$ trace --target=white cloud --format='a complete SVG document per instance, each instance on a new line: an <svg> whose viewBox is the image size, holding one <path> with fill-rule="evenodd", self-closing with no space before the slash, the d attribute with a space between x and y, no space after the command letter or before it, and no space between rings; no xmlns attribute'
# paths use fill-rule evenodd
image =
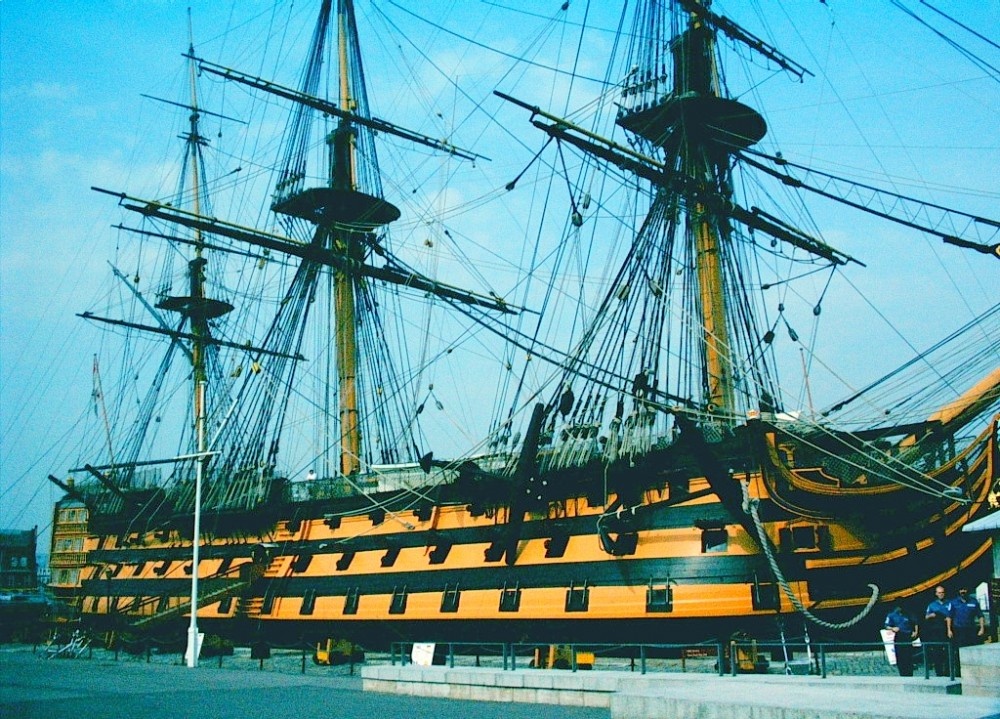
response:
<svg viewBox="0 0 1000 719"><path fill-rule="evenodd" d="M25 93L28 97L38 100L49 101L71 102L79 97L78 88L74 85L56 82L44 82L38 81L27 86Z"/></svg>

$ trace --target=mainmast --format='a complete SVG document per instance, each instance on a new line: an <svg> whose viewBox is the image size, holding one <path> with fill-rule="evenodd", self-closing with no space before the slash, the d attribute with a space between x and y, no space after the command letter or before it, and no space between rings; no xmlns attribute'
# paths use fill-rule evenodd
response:
<svg viewBox="0 0 1000 719"><path fill-rule="evenodd" d="M362 442L358 390L358 352L356 296L357 267L363 264L372 231L400 217L398 209L380 197L359 190L357 148L357 126L352 115L360 105L354 86L361 82L360 53L351 51L356 41L354 11L352 0L339 0L336 13L337 49L339 76L339 115L336 128L326 138L329 156L329 186L301 189L299 176L293 176L287 193L279 195L272 207L276 212L304 219L316 224L312 245L331 251L343 260L333 271L333 311L338 400L340 472L345 475L357 474L361 469ZM332 5L328 0L323 6L320 27L325 26ZM318 33L314 42L315 62L322 45L322 33Z"/></svg>
<svg viewBox="0 0 1000 719"><path fill-rule="evenodd" d="M406 411L400 404L398 368L382 326L375 294L383 283L502 314L515 311L502 300L457 288L414 271L392 253L379 230L400 217L400 210L384 199L374 136L391 135L408 142L471 160L482 156L374 117L369 111L353 4L348 0L324 0L298 88L287 87L188 55L201 72L207 72L289 101L292 105L270 210L282 216L280 234L215 218L197 203L193 209L116 193L124 207L149 218L192 229L195 253L189 269L190 295L164 299L159 307L182 313L191 330L140 327L192 341L195 387L205 378L204 352L210 346L224 346L274 358L264 369L269 388L265 399L235 403L218 441L225 453L226 481L213 485L213 507L252 507L265 496L262 481L275 465L290 398L296 386L296 369L310 313L324 315L325 325L316 354L315 376L329 404L316 404L322 426L318 454L324 457L337 441L341 475L360 473L365 457L391 462L414 453ZM263 341L250 346L210 337L209 321L230 311L230 305L205 298L203 249L221 248L219 237L300 259ZM336 103L323 97L323 73L328 68L339 75ZM264 398L258 368L244 377L241 391ZM189 144L195 155L204 142L197 129L198 108L193 100ZM366 432L365 416L374 408L392 402L391 411L378 413L378 424ZM199 157L195 183L204 176ZM314 132L324 122L319 144ZM213 244L202 242L202 234L213 239ZM339 47L329 48L335 36ZM312 155L317 147L323 158Z"/></svg>

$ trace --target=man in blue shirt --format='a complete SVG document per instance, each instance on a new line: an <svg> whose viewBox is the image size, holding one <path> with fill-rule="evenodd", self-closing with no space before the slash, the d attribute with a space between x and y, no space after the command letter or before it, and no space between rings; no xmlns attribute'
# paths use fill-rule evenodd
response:
<svg viewBox="0 0 1000 719"><path fill-rule="evenodd" d="M968 646L980 643L985 635L985 619L977 599L968 595L968 589L962 586L957 597L951 600L950 605L949 637L953 639L958 647Z"/></svg>
<svg viewBox="0 0 1000 719"><path fill-rule="evenodd" d="M912 641L918 637L919 631L919 625L897 604L885 619L884 627L892 631L894 635L894 646L897 669L900 676L913 676L913 657L914 651Z"/></svg>
<svg viewBox="0 0 1000 719"><path fill-rule="evenodd" d="M938 585L934 591L934 598L926 607L924 621L921 625L921 637L924 644L928 661L934 668L937 676L947 676L949 671L948 662L948 640L947 621L951 615L950 604L946 597L946 592L944 586Z"/></svg>
<svg viewBox="0 0 1000 719"><path fill-rule="evenodd" d="M968 587L959 587L958 595L949 602L950 615L947 621L948 635L954 649L956 671L959 671L959 648L966 646L971 646L980 643L985 635L985 619L979 604L975 598L968 595Z"/></svg>

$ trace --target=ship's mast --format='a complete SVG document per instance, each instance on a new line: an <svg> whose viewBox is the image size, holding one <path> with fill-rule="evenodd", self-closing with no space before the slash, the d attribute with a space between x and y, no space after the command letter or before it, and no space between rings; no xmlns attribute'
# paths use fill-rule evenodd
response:
<svg viewBox="0 0 1000 719"><path fill-rule="evenodd" d="M205 436L206 396L207 378L205 350L211 340L209 321L225 315L233 309L231 304L206 297L204 285L205 275L204 241L200 228L195 227L192 240L195 257L188 263L189 295L164 298L157 307L181 314L190 326L191 342L193 420L195 443L195 478L192 537L192 571L190 621L187 666L197 667L198 655L198 630L197 623L201 501L203 480L208 457ZM190 163L192 202L192 212L199 217L202 211L201 147L205 141L200 132L193 39L189 45L190 99L189 132L186 139L188 147L187 158Z"/></svg>
<svg viewBox="0 0 1000 719"><path fill-rule="evenodd" d="M194 257L188 264L189 295L166 297L157 303L157 308L175 312L183 316L190 326L193 404L193 421L196 425L199 417L203 416L205 397L203 386L207 381L205 348L213 342L208 322L231 312L234 308L229 303L207 297L204 289L206 260L203 255L205 246L201 229L196 226L193 230ZM198 106L195 79L195 64L193 58L190 62L190 87L191 99L189 120L190 128L186 137L187 147L187 159L190 163L192 203L192 214L200 217L202 210L201 148L207 141L200 134L199 126L200 114ZM192 45L189 50L189 57L194 58ZM196 451L203 452L204 447L198 447Z"/></svg>
<svg viewBox="0 0 1000 719"><path fill-rule="evenodd" d="M190 618L187 667L197 667L199 655L199 633L197 621L202 485L205 465L204 402L206 379L204 356L204 340L207 321L203 318L196 322L192 317L192 327L195 339L192 345L193 381L193 401L197 457L192 538L192 571ZM203 256L203 238L200 230L196 228L194 232L195 258L189 268L191 279L191 294L197 303L204 299L203 271L205 260ZM194 62L189 61L190 94L191 98L191 144L199 143L197 99ZM193 210L197 215L201 215L200 191L199 152L193 151L188 154L191 164L193 198ZM194 55L193 40L189 45L189 55Z"/></svg>
<svg viewBox="0 0 1000 719"><path fill-rule="evenodd" d="M605 306L609 315L599 341L589 341L583 351L594 351L593 361L599 364L635 335L649 340L629 356L627 371L621 374L621 397L656 397L709 416L712 425L734 425L742 400L750 407L772 386L767 365L755 361L749 377L741 380L733 365L761 350L745 346L769 335L757 328L753 310L742 297L746 269L741 249L734 244L734 225L741 225L840 265L851 259L816 239L755 209L745 209L733 200L732 175L735 158L766 136L767 124L757 111L726 95L716 59L716 34L721 32L799 78L809 72L725 17L710 12L710 0L645 0L637 5L624 63L608 79L623 84L615 123L630 134L625 144L500 92L496 94L532 112L532 123L548 135L650 182L654 191L650 208L636 234L637 246L648 248L627 257L621 269L622 282L610 287ZM648 292L621 292L639 286L648 287ZM624 408L621 401L614 421L620 421Z"/></svg>
<svg viewBox="0 0 1000 719"><path fill-rule="evenodd" d="M383 199L379 187L364 188L378 192L379 196L362 191L360 187L357 150L359 128L372 121L356 114L361 105L358 88L362 72L356 50L354 9L351 0L338 0L336 9L337 59L339 74L339 104L333 106L305 92L287 93L308 112L320 106L336 118L337 126L326 138L328 150L328 181L325 187L302 188L303 174L298 171L287 172L285 176L292 179L280 183L273 211L306 220L317 225L311 246L337 259L332 267L333 323L338 405L340 472L345 475L357 474L361 469L362 444L358 384L357 281L364 273L367 240L375 229L399 218L399 210ZM324 32L317 31L308 76L317 77ZM323 4L318 30L326 29L332 2L328 0ZM385 128L392 133L397 129L386 123Z"/></svg>
<svg viewBox="0 0 1000 719"><path fill-rule="evenodd" d="M201 182L199 162L200 153L196 149L202 141L200 135L198 125L199 118L196 82L195 66L193 61L189 61L189 75L191 106L189 143L191 148L188 154L191 176L193 211L196 215L201 215ZM206 333L206 321L203 317L196 320L192 317L192 330L197 338L192 345L193 363L194 411L195 423L201 415L202 393L198 388L206 379L203 339ZM204 300L204 267L205 261L203 257L204 244L201 229L195 228L193 234L195 253L195 258L189 267L191 286L191 295L197 301ZM194 56L193 42L189 47L189 55ZM203 451L204 447L197 447L199 452Z"/></svg>
<svg viewBox="0 0 1000 719"><path fill-rule="evenodd" d="M694 234L694 257L702 315L706 400L707 409L724 417L731 417L734 412L734 390L732 382L730 340L721 259L722 249L717 225L703 203L697 202L690 214L688 231ZM674 91L675 97L719 98L716 74L713 32L693 14L688 30L675 40L675 64ZM681 166L697 186L716 187L727 156L718 156L698 133L686 133L679 145Z"/></svg>
<svg viewBox="0 0 1000 719"><path fill-rule="evenodd" d="M228 303L207 297L204 285L207 260L204 256L204 242L201 229L195 226L193 233L194 258L188 263L189 295L168 297L158 303L157 308L178 312L189 322L192 338L191 347L193 406L193 422L196 427L206 411L205 401L205 387L207 380L205 349L212 341L209 321L229 313L234 308ZM188 145L187 158L190 163L192 203L193 214L200 217L202 210L201 147L205 142L199 131L200 113L198 107L194 59L190 63L190 91L191 99L189 120L190 128L186 139ZM198 439L197 453L204 453L203 440ZM189 48L189 57L194 58L193 43Z"/></svg>
<svg viewBox="0 0 1000 719"><path fill-rule="evenodd" d="M376 232L400 217L399 209L384 199L373 138L376 134L396 136L406 141L471 160L481 156L369 115L353 3L347 0L323 0L299 87L294 89L197 58L198 69L293 102L271 210L285 217L281 223L290 234L304 233L313 225L309 242L255 229L167 205L128 197L125 206L149 216L300 258L301 262L267 340L277 349L258 348L254 351L282 359L269 370L283 395L266 406L260 415L245 419L268 431L266 442L226 444L226 436L218 441L246 457L229 463L244 466L273 463L278 452L278 437L295 370L290 362L303 359L297 352L312 301L321 296L328 304L332 357L327 364L324 391L336 384L338 430L329 429L333 412L323 408L321 446L326 447L336 431L339 454L339 473L347 475L360 473L366 450L362 418L365 390L381 395L387 375L375 369L377 386L365 387L364 373L376 363L388 368L388 347L375 330L377 320L364 327L362 316L377 309L361 297L371 279L502 312L512 312L505 302L447 285L412 271L393 258ZM336 124L323 138L325 167L310 172L316 119ZM321 83L326 59L336 51L335 71L339 72L337 103L323 97ZM205 299L200 285L192 285L190 304L210 312L212 300ZM396 439L380 451L393 457L407 431L401 427L384 433ZM201 317L190 315L194 327L200 320L205 333L212 315ZM361 351L370 345L372 352L362 364ZM385 263L380 267L369 262L375 254ZM201 273L191 270L192 282L200 282ZM316 292L319 281L327 282L323 293ZM335 32L337 48L327 51ZM210 339L208 344L226 346L224 341ZM229 427L244 426L238 417ZM183 298L171 298L168 302L180 303Z"/></svg>
<svg viewBox="0 0 1000 719"><path fill-rule="evenodd" d="M766 124L756 111L723 95L716 62L715 31L721 30L746 43L749 36L731 22L709 12L710 0L675 0L683 9L682 26L670 42L673 78L665 95L657 89L665 78L658 47L651 50L631 92L640 99L617 120L620 125L663 150L664 168L670 178L660 192L680 192L686 209L684 230L694 271L696 298L692 307L700 327L700 351L702 358L702 408L724 424L733 423L736 410L736 391L733 367L733 340L725 270L729 219L720 216L720 206L729 206L731 155L759 141L766 132ZM778 53L752 37L754 48L786 67L791 67ZM659 23L663 16L656 11L649 16Z"/></svg>
<svg viewBox="0 0 1000 719"><path fill-rule="evenodd" d="M342 270L334 270L334 298L336 357L339 391L338 406L340 430L340 471L345 475L356 474L360 468L361 443L357 396L357 347L354 286L352 277ZM330 138L332 156L331 183L336 190L355 191L355 146L352 125L345 119L341 119L337 128ZM349 84L348 30L353 24L347 13L353 14L353 6L350 0L344 0L338 4L337 21L340 88L340 107L353 112L354 102ZM351 259L362 259L362 247L352 233L334 229L333 248Z"/></svg>

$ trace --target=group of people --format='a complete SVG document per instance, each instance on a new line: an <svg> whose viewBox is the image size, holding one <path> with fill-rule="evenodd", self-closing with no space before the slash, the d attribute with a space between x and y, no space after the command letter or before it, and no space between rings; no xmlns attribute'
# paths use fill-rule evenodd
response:
<svg viewBox="0 0 1000 719"><path fill-rule="evenodd" d="M919 638L925 643L926 659L933 666L937 676L949 676L949 651L955 662L954 669L958 672L958 648L980 643L985 636L986 631L984 614L976 598L969 595L967 587L960 587L957 596L949 600L944 587L939 585L934 590L935 597L927 606L921 621L897 605L887 616L883 627L893 633L897 669L901 676L913 676L914 640Z"/></svg>

